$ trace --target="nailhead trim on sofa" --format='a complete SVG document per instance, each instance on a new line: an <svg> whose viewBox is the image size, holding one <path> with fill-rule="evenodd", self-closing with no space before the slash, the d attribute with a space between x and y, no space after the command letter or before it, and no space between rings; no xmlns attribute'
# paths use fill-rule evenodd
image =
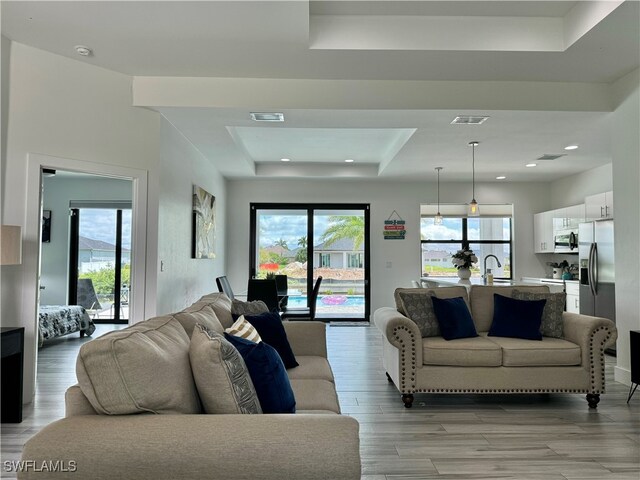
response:
<svg viewBox="0 0 640 480"><path fill-rule="evenodd" d="M401 372L399 389L402 394L421 393L585 393L598 394L605 393L605 359L603 351L605 346L612 335L611 329L605 327L601 327L593 331L590 337L590 356L591 386L591 390L581 389L415 389L416 377L416 369L415 365L416 353L416 344L415 335L407 328L403 326L399 326L394 328L393 332L396 339L401 346L400 359L400 364ZM594 369L595 363L594 337L601 330L606 331L606 335L600 344L600 372L602 389L596 389ZM406 384L405 373L408 368L406 364L404 341L399 334L400 329L406 331L409 335L411 339L411 373L409 378L412 388Z"/></svg>

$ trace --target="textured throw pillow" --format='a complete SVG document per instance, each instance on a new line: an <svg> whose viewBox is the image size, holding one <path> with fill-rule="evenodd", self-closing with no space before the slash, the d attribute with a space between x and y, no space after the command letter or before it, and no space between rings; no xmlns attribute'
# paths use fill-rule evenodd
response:
<svg viewBox="0 0 640 480"><path fill-rule="evenodd" d="M267 312L270 310L264 302L259 300L248 302L233 299L231 306L231 314L234 320L238 318L243 315L257 315L261 313Z"/></svg>
<svg viewBox="0 0 640 480"><path fill-rule="evenodd" d="M259 315L248 315L245 317L250 324L254 326L262 340L274 348L280 356L284 364L286 369L293 368L299 366L291 347L285 330L281 318L279 314L271 312L267 312Z"/></svg>
<svg viewBox="0 0 640 480"><path fill-rule="evenodd" d="M224 336L209 329L201 324L197 324L193 332L189 349L189 356L192 370L198 392L206 414L258 414L262 412L257 394L243 358L233 345L226 340Z"/></svg>
<svg viewBox="0 0 640 480"><path fill-rule="evenodd" d="M244 316L240 316L234 323L231 327L225 329L225 332L231 335L249 340L255 343L258 343L262 341L261 337L256 329Z"/></svg>
<svg viewBox="0 0 640 480"><path fill-rule="evenodd" d="M431 299L433 304L433 308L438 322L442 337L446 340L451 340L459 338L466 338L478 336L470 313L466 303L463 297L447 298L439 298L434 295Z"/></svg>
<svg viewBox="0 0 640 480"><path fill-rule="evenodd" d="M533 340L542 340L542 335L540 331L542 316L546 300L521 300L497 294L494 294L494 311L493 320L488 335L490 336L509 337Z"/></svg>
<svg viewBox="0 0 640 480"><path fill-rule="evenodd" d="M239 351L243 358L247 367L257 393L263 413L295 413L295 398L285 368L279 355L275 349L263 341L257 344L241 338L225 334L225 338Z"/></svg>
<svg viewBox="0 0 640 480"><path fill-rule="evenodd" d="M545 299L546 301L542 315L541 332L543 336L557 338L563 338L564 334L563 329L563 321L562 316L565 308L566 296L566 292L552 293L537 293L520 291L515 288L512 292L512 298L523 300L538 300Z"/></svg>
<svg viewBox="0 0 640 480"><path fill-rule="evenodd" d="M433 307L432 296L431 292L399 292L400 301L407 317L417 324L423 338L428 337L440 336L441 334L438 322Z"/></svg>

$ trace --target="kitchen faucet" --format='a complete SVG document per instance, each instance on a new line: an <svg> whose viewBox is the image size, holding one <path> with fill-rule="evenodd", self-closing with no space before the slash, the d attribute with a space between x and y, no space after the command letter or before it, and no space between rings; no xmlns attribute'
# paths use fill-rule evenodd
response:
<svg viewBox="0 0 640 480"><path fill-rule="evenodd" d="M493 257L496 261L497 262L497 266L500 267L502 266L497 256L493 254L490 254L485 256L483 261L484 267L484 273L483 277L486 281L487 269L487 265L486 267L487 261L487 260L489 257Z"/></svg>

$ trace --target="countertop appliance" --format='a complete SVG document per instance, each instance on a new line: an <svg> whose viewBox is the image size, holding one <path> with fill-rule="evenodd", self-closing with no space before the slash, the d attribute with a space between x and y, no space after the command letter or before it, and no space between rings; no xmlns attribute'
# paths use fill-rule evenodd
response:
<svg viewBox="0 0 640 480"><path fill-rule="evenodd" d="M579 234L574 231L570 230L564 231L559 231L555 233L554 238L554 253L578 253L579 247Z"/></svg>
<svg viewBox="0 0 640 480"><path fill-rule="evenodd" d="M580 314L609 318L615 322L615 274L614 251L614 225L613 220L604 220L579 224L580 297ZM615 353L615 346L610 349L610 353Z"/></svg>

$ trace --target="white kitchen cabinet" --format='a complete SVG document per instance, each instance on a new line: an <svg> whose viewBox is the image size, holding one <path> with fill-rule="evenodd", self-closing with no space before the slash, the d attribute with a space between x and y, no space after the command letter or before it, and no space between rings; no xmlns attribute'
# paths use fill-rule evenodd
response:
<svg viewBox="0 0 640 480"><path fill-rule="evenodd" d="M603 193L585 197L586 213L586 221L610 218L614 218L613 195L613 191Z"/></svg>
<svg viewBox="0 0 640 480"><path fill-rule="evenodd" d="M579 284L576 282L567 282L565 287L566 291L566 311L572 313L580 313L579 308L580 303L579 298Z"/></svg>
<svg viewBox="0 0 640 480"><path fill-rule="evenodd" d="M553 219L554 211L549 211L547 212L542 212L534 215L534 253L553 253L554 248L553 229Z"/></svg>
<svg viewBox="0 0 640 480"><path fill-rule="evenodd" d="M577 230L579 223L584 222L585 220L585 204L582 204L553 210L553 226L554 232L572 230Z"/></svg>

